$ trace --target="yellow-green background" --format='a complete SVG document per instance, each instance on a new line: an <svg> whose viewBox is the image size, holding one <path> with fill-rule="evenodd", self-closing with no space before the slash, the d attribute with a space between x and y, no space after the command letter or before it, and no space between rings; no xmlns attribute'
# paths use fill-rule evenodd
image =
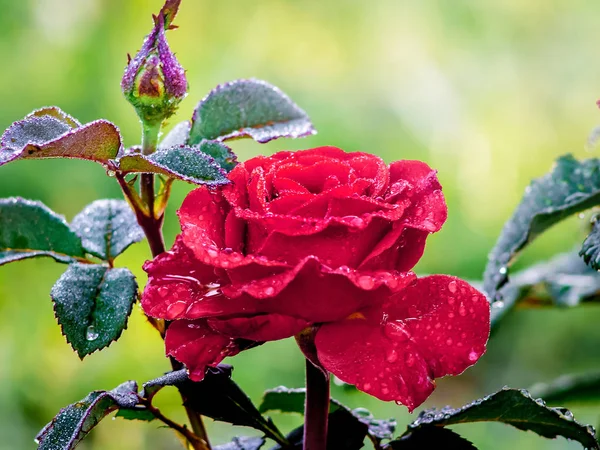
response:
<svg viewBox="0 0 600 450"><path fill-rule="evenodd" d="M490 248L530 178L544 174L557 156L571 151L581 158L598 154L584 149L587 134L600 120L594 101L600 97L599 2L581 0L436 0L184 0L169 42L188 71L190 94L169 126L189 117L196 102L218 83L241 77L261 77L279 86L310 114L320 134L303 140L282 140L263 145L239 140L232 144L242 160L254 154L325 145L372 152L390 161L403 158L420 158L438 169L449 206L449 220L442 231L431 238L419 271L431 273L449 273L472 279L480 277ZM151 25L150 14L159 10L161 0L0 0L0 125L2 129L39 106L57 105L83 122L104 117L119 125L127 146L139 142L139 126L133 110L123 101L118 84L129 52L134 54ZM34 449L33 436L61 407L85 396L92 389L108 389L129 378L144 382L168 369L160 340L136 307L121 341L81 362L64 341L54 319L48 290L66 267L43 258L0 267L0 449ZM439 380L437 391L423 406L458 405L504 385L521 387L562 374L600 367L600 312L591 307L564 311L538 310L520 311L505 320L479 364L459 378ZM56 160L19 162L0 168L0 197L18 195L41 201L70 219L86 204L101 197L121 197L116 182L94 163ZM235 379L257 402L263 390L277 385L300 386L303 381L303 361L291 340L268 344L232 359ZM162 449L179 448L171 432L152 424L106 419L80 447L86 449ZM498 424L455 427L482 449L562 449L579 447L564 440L551 441ZM575 218L536 243L524 256L524 264L570 248L582 239L583 222ZM403 407L383 403L357 392L334 387L334 395L353 406L365 405L380 417L397 416L401 429L411 418ZM143 284L141 264L150 254L142 242L117 261L133 269ZM191 186L177 183L165 228L168 244L178 230L173 212ZM159 400L165 412L183 421L176 393L164 391ZM210 423L211 437L216 443L247 430ZM574 406L575 416L587 423L598 424L600 407ZM275 416L285 430L299 423L299 417Z"/></svg>

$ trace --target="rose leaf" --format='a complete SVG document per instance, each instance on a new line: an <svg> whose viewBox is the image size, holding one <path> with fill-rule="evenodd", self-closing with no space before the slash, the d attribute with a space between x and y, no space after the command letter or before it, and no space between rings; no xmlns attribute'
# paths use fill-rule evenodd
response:
<svg viewBox="0 0 600 450"><path fill-rule="evenodd" d="M160 150L150 155L144 155L138 152L132 152L121 157L117 162L120 171L124 173L154 173L159 174L196 184L213 185L221 185L229 182L226 177L226 173L215 159L195 147L178 146Z"/></svg>
<svg viewBox="0 0 600 450"><path fill-rule="evenodd" d="M124 408L120 409L114 417L120 417L127 420L152 421L157 417L153 413L143 407L139 407L135 408L129 409Z"/></svg>
<svg viewBox="0 0 600 450"><path fill-rule="evenodd" d="M384 447L384 450L410 450L433 449L456 450L478 450L472 443L451 430L444 428L432 426L424 426L409 433L396 440L393 441Z"/></svg>
<svg viewBox="0 0 600 450"><path fill-rule="evenodd" d="M569 154L558 159L553 170L539 179L533 180L526 190L523 198L509 221L505 224L498 240L490 254L484 277L484 287L491 300L499 299L499 290L508 280L508 268L520 251L548 228L573 214L586 210L600 203L600 160L595 158L579 161Z"/></svg>
<svg viewBox="0 0 600 450"><path fill-rule="evenodd" d="M43 428L37 436L38 450L73 450L77 445L104 417L120 407L127 408L132 408L138 403L137 384L133 381L127 381L111 391L93 391L80 401L63 408L55 418Z"/></svg>
<svg viewBox="0 0 600 450"><path fill-rule="evenodd" d="M597 217L594 221L592 230L584 241L579 254L590 267L595 270L600 270L600 227L598 219Z"/></svg>
<svg viewBox="0 0 600 450"><path fill-rule="evenodd" d="M259 407L259 412L264 413L270 411L279 411L285 413L296 413L303 414L305 401L306 390L303 388L288 388L281 386L265 392L262 403ZM375 419L369 411L363 408L359 408L352 410L335 399L330 399L330 412L334 412L340 409L343 409L352 414L357 422L367 425L369 434L374 438L379 440L384 439L392 439L396 426L396 419L385 420Z"/></svg>
<svg viewBox="0 0 600 450"><path fill-rule="evenodd" d="M43 256L49 256L59 262L68 263L85 258L85 253L79 236L71 230L65 219L52 211L41 203L14 197L0 200L0 265L22 259Z"/></svg>
<svg viewBox="0 0 600 450"><path fill-rule="evenodd" d="M0 165L20 159L61 158L75 158L96 161L104 164L116 156L121 146L121 139L119 131L115 125L105 120L99 120L83 125L56 107L50 107L34 111L23 119L12 124L4 133L0 139Z"/></svg>
<svg viewBox="0 0 600 450"><path fill-rule="evenodd" d="M145 234L138 224L134 213L124 200L97 200L90 204L73 219L71 226L72 230L81 238L83 246L87 252L104 260L113 260L132 244L141 241Z"/></svg>
<svg viewBox="0 0 600 450"><path fill-rule="evenodd" d="M421 412L419 416L408 428L403 437L425 427L441 427L452 425L485 421L492 422L499 422L510 425L520 430L533 432L543 437L552 439L560 436L580 443L587 449L600 449L600 444L596 441L594 427L576 422L571 412L564 408L553 408L547 407L542 399L535 399L525 390L505 388L500 391L477 400L467 405L457 409L446 407L440 410L432 409Z"/></svg>
<svg viewBox="0 0 600 450"><path fill-rule="evenodd" d="M67 270L59 279L51 290L51 296L54 302L54 308L57 319L67 340L78 354L81 359L97 350L107 347L113 341L117 340L127 325L127 321L138 293L137 284L134 276L128 269L122 268L113 269L103 265L74 263L69 266Z"/></svg>
<svg viewBox="0 0 600 450"><path fill-rule="evenodd" d="M235 138L249 137L261 143L283 137L296 138L314 134L315 131L310 120L305 112L300 108L285 94L277 88L264 81L254 79L231 81L219 86L210 92L198 105L193 115L189 139L188 143L192 145L198 144L204 139L224 141Z"/></svg>

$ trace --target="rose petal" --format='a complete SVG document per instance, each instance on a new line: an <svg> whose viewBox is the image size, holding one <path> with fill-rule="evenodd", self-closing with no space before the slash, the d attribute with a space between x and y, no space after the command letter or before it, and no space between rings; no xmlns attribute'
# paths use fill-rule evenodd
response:
<svg viewBox="0 0 600 450"><path fill-rule="evenodd" d="M383 400L394 400L406 405L411 411L425 400L434 388L433 378L449 375L457 375L476 362L484 352L490 329L490 309L485 296L465 282L454 277L438 275L419 279L397 294L391 296L381 309L376 309L337 323L325 324L319 329L315 341L319 359L324 366L342 380L355 385L360 389Z"/></svg>
<svg viewBox="0 0 600 450"><path fill-rule="evenodd" d="M208 323L211 328L220 333L235 338L242 338L257 341L269 341L278 340L293 336L301 331L310 324L304 320L279 314L266 314L249 317L244 317L228 319L209 319Z"/></svg>
<svg viewBox="0 0 600 450"><path fill-rule="evenodd" d="M207 366L214 366L221 362L225 357L236 355L240 351L233 339L215 332L204 320L191 321L179 320L170 324L165 337L166 353L182 363L188 368L190 380L201 381L204 377Z"/></svg>
<svg viewBox="0 0 600 450"><path fill-rule="evenodd" d="M219 248L223 248L225 243L224 235L225 217L229 210L227 203L219 191L211 191L206 186L201 186L188 194L178 212L179 218L184 235L186 231L193 232L197 239L194 242L215 246Z"/></svg>

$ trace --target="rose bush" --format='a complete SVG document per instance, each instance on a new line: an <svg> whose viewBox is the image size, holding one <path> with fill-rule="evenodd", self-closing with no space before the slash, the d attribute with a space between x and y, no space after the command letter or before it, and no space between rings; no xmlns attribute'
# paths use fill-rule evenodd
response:
<svg viewBox="0 0 600 450"><path fill-rule="evenodd" d="M435 389L434 378L461 373L484 353L490 326L490 310L486 297L467 283L454 277L441 275L418 278L411 270L423 254L426 236L441 229L448 212L435 171L420 161L398 161L387 166L379 157L361 152L347 153L331 146L296 152L281 152L269 157L257 157L240 164L229 174L230 184L219 188L200 187L189 194L179 211L182 230L172 249L144 265L150 277L141 302L147 315L171 321L165 340L167 353L188 366L192 380L201 380L207 368L253 344L293 336L313 325L314 344L320 364L337 377L378 398L400 402L413 410Z"/></svg>

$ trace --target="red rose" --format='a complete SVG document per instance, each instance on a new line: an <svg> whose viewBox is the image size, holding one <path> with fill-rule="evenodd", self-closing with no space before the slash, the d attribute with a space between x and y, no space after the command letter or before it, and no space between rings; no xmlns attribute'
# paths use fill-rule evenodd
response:
<svg viewBox="0 0 600 450"><path fill-rule="evenodd" d="M294 336L311 324L318 326L314 341L320 363L336 376L381 399L401 402L411 410L423 402L434 389L434 378L461 373L484 353L489 331L490 309L484 296L464 281L453 277L438 275L418 279L411 270L422 255L427 235L440 229L448 213L435 171L420 161L397 161L388 166L378 156L362 153L346 153L332 146L303 151L278 153L269 157L257 157L237 166L229 175L231 184L214 190L202 186L189 194L179 211L182 230L172 249L144 266L150 277L141 304L149 316L172 320L166 336L167 353L187 365L192 379L202 380L206 367L240 351L240 340L267 341Z"/></svg>

